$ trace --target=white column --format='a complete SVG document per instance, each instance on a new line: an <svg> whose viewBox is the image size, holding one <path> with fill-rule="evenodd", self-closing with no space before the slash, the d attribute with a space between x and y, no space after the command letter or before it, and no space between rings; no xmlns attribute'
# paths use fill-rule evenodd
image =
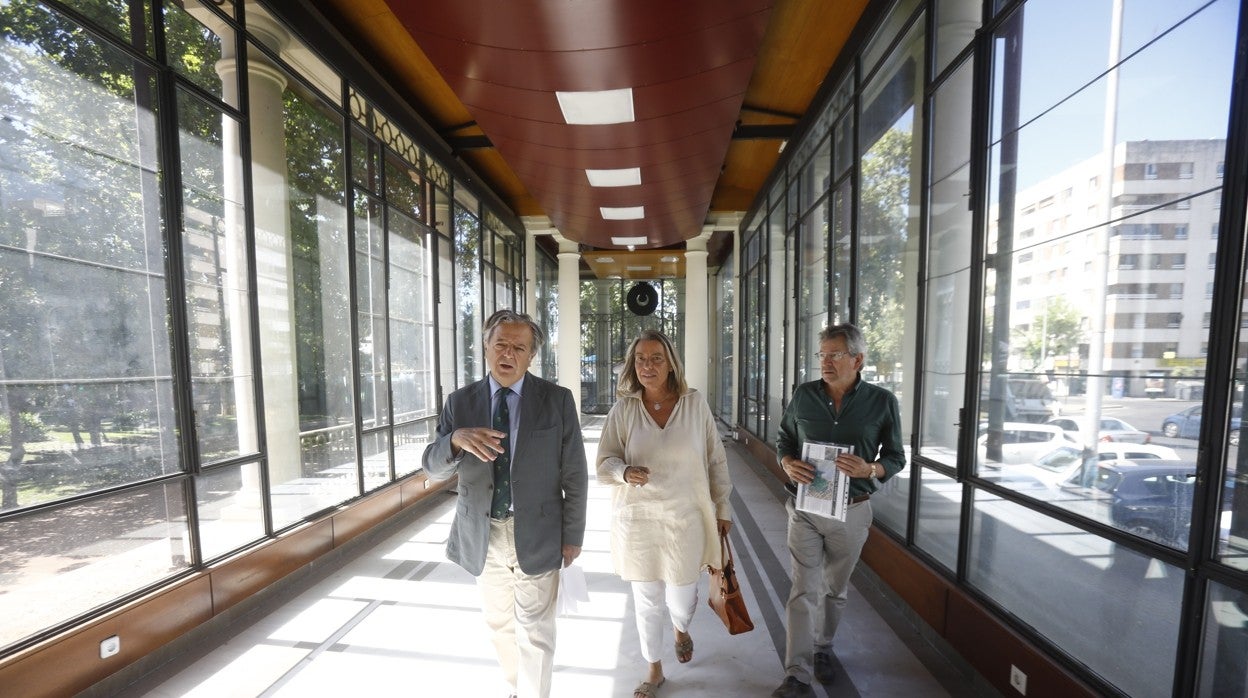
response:
<svg viewBox="0 0 1248 698"><path fill-rule="evenodd" d="M270 484L276 485L300 478L299 417L296 368L293 251L290 238L289 208L282 98L286 84L285 74L264 61L259 53L253 52L248 55L249 110L252 157L251 161L257 278L256 289L259 300L258 324L260 331L267 453ZM257 25L254 20L263 16L249 16L249 27L271 48L281 53L287 38L284 29L269 22Z"/></svg>
<svg viewBox="0 0 1248 698"><path fill-rule="evenodd" d="M248 56L248 85L257 278L255 287L259 300L257 325L260 329L262 379L269 473L271 483L282 483L300 476L299 432L294 340L293 266L289 238L286 161L282 97L286 83L285 75L255 53ZM269 46L280 53L288 40L284 29L260 16L249 17L249 27ZM237 103L230 93L236 90L238 65L230 42L224 42L223 57L215 66L222 79L228 102ZM241 171L224 163L226 198L242 203ZM250 347L242 344L248 333L236 331L232 348L238 366L250 366ZM226 153L237 152L238 135L234 120L226 118L225 123ZM242 431L245 406L239 401L240 442L254 437ZM259 487L259 474L249 468L245 474L248 486ZM232 207L227 207L226 225L241 225L241 221L230 221Z"/></svg>
<svg viewBox="0 0 1248 698"><path fill-rule="evenodd" d="M580 339L581 329L580 306L580 254L575 243L559 238L558 269L558 326L557 339L554 346L557 355L558 383L572 391L579 413L580 407L580 376L581 354Z"/></svg>
<svg viewBox="0 0 1248 698"><path fill-rule="evenodd" d="M690 387L708 397L708 370L709 342L708 293L706 235L701 235L686 242L685 336L684 347L686 381Z"/></svg>

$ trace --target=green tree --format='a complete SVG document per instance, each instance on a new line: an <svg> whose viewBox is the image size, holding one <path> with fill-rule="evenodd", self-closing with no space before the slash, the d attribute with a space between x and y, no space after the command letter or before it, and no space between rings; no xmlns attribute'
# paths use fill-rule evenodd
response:
<svg viewBox="0 0 1248 698"><path fill-rule="evenodd" d="M909 132L892 127L871 146L862 159L859 228L857 243L858 266L857 289L858 318L867 341L867 361L877 366L882 374L890 373L894 365L901 361L905 333L903 308L904 298L904 274L903 257L908 235L912 149L912 138Z"/></svg>
<svg viewBox="0 0 1248 698"><path fill-rule="evenodd" d="M1044 306L1033 322L1027 326L1014 329L1012 343L1016 352L1024 361L1036 368L1043 368L1047 357L1067 355L1080 344L1083 338L1083 332L1081 328L1081 314L1066 298L1060 296L1046 299Z"/></svg>

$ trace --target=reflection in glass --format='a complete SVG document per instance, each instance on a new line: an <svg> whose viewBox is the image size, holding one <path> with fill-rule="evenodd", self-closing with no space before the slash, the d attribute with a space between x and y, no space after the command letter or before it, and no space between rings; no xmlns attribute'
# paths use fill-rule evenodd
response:
<svg viewBox="0 0 1248 698"><path fill-rule="evenodd" d="M1172 685L1184 578L1184 571L1021 506L979 491L975 497L967 573L968 582L1069 654L1130 696L1168 696Z"/></svg>
<svg viewBox="0 0 1248 698"><path fill-rule="evenodd" d="M921 473L922 482L920 490L915 532L915 544L940 562L951 572L957 570L958 537L963 496L963 485L931 468L922 468ZM908 494L908 486L897 494Z"/></svg>
<svg viewBox="0 0 1248 698"><path fill-rule="evenodd" d="M3 24L3 78L0 82L0 143L4 143L4 167L0 169L0 322L0 510L15 509L180 471L173 407L161 178L156 122L157 96L154 73L55 12L27 3L8 3L0 8ZM42 42L53 35L66 40L46 50Z"/></svg>
<svg viewBox="0 0 1248 698"><path fill-rule="evenodd" d="M355 199L356 283L357 327L358 340L357 355L360 384L359 402L361 422L366 429L390 423L390 401L387 362L390 347L386 321L387 285L383 204L364 192L358 191Z"/></svg>
<svg viewBox="0 0 1248 698"><path fill-rule="evenodd" d="M884 33L874 41L888 43L898 41L901 48L888 55L880 69L863 88L859 135L861 149L857 228L855 241L857 322L866 339L867 350L861 378L891 390L901 402L903 440L909 442L916 375L915 344L902 338L914 336L919 314L917 290L921 192L916 186L924 147L921 129L916 128L923 118L923 22L916 23L900 39Z"/></svg>
<svg viewBox="0 0 1248 698"><path fill-rule="evenodd" d="M485 318L482 313L481 284L482 229L476 211L476 199L466 194L458 194L454 207L455 283L454 304L456 308L456 352L460 360L459 382L462 386L484 377L487 368L484 364L481 330L481 325ZM459 200L466 200L467 205Z"/></svg>
<svg viewBox="0 0 1248 698"><path fill-rule="evenodd" d="M0 647L9 645L39 630L62 622L188 568L190 552L187 546L185 498L182 481L138 487L121 493L38 512L28 516L0 521L0 619Z"/></svg>
<svg viewBox="0 0 1248 698"><path fill-rule="evenodd" d="M206 470L195 478L195 486L202 559L206 561L219 557L259 539L265 535L258 462Z"/></svg>
<svg viewBox="0 0 1248 698"><path fill-rule="evenodd" d="M416 471L423 467L422 460L424 449L433 438L433 434L437 422L431 418L422 421L394 427L394 456L396 477L401 477Z"/></svg>
<svg viewBox="0 0 1248 698"><path fill-rule="evenodd" d="M194 340L190 343L192 387L197 442L201 463L206 464L257 451L258 445L251 350L249 259L242 202L239 124L217 107L179 90L179 146L182 176L182 255L187 297L187 328Z"/></svg>
<svg viewBox="0 0 1248 698"><path fill-rule="evenodd" d="M432 294L427 247L428 241L420 225L414 219L393 210L389 218L390 286L389 296L391 347L391 375L395 423L401 423L419 417L433 414L437 409L433 357Z"/></svg>
<svg viewBox="0 0 1248 698"><path fill-rule="evenodd" d="M342 119L294 79L275 81L256 76L251 82L251 102L254 109L251 127L253 147L254 198L267 204L257 207L255 214L261 345L265 371L265 415L274 527L280 528L359 494L355 439L351 328L350 283ZM263 62L263 55L253 51L249 58Z"/></svg>
<svg viewBox="0 0 1248 698"><path fill-rule="evenodd" d="M390 439L389 432L383 430L362 435L361 443L363 467L364 487L365 492L372 491L390 482Z"/></svg>
<svg viewBox="0 0 1248 698"><path fill-rule="evenodd" d="M164 11L166 54L173 69L211 95L224 99L229 99L231 106L238 107L237 88L232 85L223 90L222 75L218 73L218 64L224 56L232 58L237 54L234 48L235 32L224 21L205 6L192 3L178 3L165 1L162 5ZM232 69L224 72L230 79L236 79L237 72ZM226 34L224 39L218 32Z"/></svg>
<svg viewBox="0 0 1248 698"><path fill-rule="evenodd" d="M1244 657L1248 655L1248 594L1211 582L1205 616L1204 640L1202 651L1200 687L1197 696L1242 696L1248 694L1248 675L1244 670Z"/></svg>

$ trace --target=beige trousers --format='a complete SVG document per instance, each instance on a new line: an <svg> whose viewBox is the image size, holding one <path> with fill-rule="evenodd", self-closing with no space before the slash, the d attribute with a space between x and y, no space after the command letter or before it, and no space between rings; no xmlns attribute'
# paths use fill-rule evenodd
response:
<svg viewBox="0 0 1248 698"><path fill-rule="evenodd" d="M493 635L493 641L505 679L517 698L548 698L550 692L556 634L556 602L558 589L559 571L555 570L537 575L526 575L518 565L515 549L514 517L501 521L492 519L486 562L477 583L482 593L485 620Z"/></svg>

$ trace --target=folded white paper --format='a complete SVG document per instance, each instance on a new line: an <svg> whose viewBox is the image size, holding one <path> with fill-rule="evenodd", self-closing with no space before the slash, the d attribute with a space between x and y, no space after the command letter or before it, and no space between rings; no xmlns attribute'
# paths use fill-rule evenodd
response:
<svg viewBox="0 0 1248 698"><path fill-rule="evenodd" d="M561 616L577 612L579 602L589 602L586 579L583 569L574 564L560 570L557 604L557 614Z"/></svg>

